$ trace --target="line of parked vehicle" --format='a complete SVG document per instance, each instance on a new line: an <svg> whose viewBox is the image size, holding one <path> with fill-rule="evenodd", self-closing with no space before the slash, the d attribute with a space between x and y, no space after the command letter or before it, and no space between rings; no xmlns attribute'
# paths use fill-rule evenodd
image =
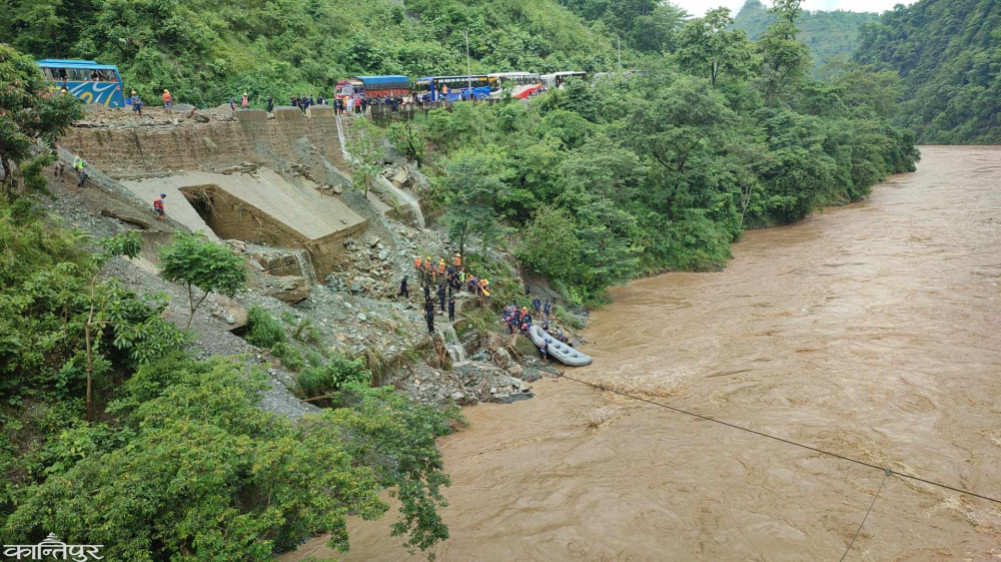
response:
<svg viewBox="0 0 1001 562"><path fill-rule="evenodd" d="M543 75L529 72L510 72L479 75L431 76L422 77L411 83L408 77L400 75L374 76L357 76L337 82L335 97L340 98L359 97L372 100L393 99L414 95L414 101L434 102L439 101L479 100L500 97L506 92L513 98L524 99L548 88L558 88L570 79L587 79L587 73L582 71L566 71Z"/></svg>

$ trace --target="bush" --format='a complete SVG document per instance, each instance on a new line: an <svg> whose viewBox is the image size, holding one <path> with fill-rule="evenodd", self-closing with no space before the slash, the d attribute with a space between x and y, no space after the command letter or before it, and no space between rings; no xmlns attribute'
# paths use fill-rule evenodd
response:
<svg viewBox="0 0 1001 562"><path fill-rule="evenodd" d="M245 339L249 344L265 349L271 348L278 343L283 343L287 340L285 330L282 324L265 310L259 307L255 306L249 309L248 314L248 326Z"/></svg>
<svg viewBox="0 0 1001 562"><path fill-rule="evenodd" d="M362 384L370 381L371 375L360 358L351 360L342 355L336 355L326 364L320 367L309 367L295 378L301 396L308 398L322 396L341 389L345 385L352 383Z"/></svg>
<svg viewBox="0 0 1001 562"><path fill-rule="evenodd" d="M271 349L272 355L281 361L282 364L289 370L298 373L305 367L305 361L302 353L296 348L285 342L280 342L273 345Z"/></svg>

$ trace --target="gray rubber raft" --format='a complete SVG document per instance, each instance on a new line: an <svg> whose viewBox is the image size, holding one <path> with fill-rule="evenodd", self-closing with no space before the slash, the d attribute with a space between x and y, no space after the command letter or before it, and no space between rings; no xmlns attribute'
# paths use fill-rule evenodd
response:
<svg viewBox="0 0 1001 562"><path fill-rule="evenodd" d="M533 325L529 329L529 334L530 338L537 347L541 347L545 339L549 339L548 353L549 357L553 358L568 366L585 366L592 363L592 358L561 342L538 326Z"/></svg>

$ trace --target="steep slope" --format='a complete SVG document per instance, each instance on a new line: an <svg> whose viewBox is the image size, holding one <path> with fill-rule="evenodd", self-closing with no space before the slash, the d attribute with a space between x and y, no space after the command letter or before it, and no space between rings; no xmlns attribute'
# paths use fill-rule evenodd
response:
<svg viewBox="0 0 1001 562"><path fill-rule="evenodd" d="M170 88L177 100L213 106L246 92L261 106L267 93L281 101L291 94L329 92L338 78L361 73L398 73L412 76L466 72L465 33L468 29L473 71L609 69L616 57L610 40L585 26L579 18L552 0L508 0L460 2L456 0L367 1L335 0L73 0L2 0L7 15L0 27L0 42L8 42L36 57L90 58L119 65L128 89L135 89L147 97L157 95L162 88Z"/></svg>
<svg viewBox="0 0 1001 562"><path fill-rule="evenodd" d="M994 0L922 0L908 7L899 6L883 15L880 22L864 29L855 57L859 62L893 67L904 80L904 96L897 119L898 124L914 129L920 143L991 144L1001 142L1001 21L1001 3Z"/></svg>
<svg viewBox="0 0 1001 562"><path fill-rule="evenodd" d="M835 57L850 58L857 45L860 27L864 24L878 21L877 13L858 13L839 10L829 12L819 11L805 11L796 23L800 30L796 37L809 47L813 58L815 72ZM776 18L759 0L748 0L735 17L734 28L744 30L750 40L757 40L767 27L776 22Z"/></svg>

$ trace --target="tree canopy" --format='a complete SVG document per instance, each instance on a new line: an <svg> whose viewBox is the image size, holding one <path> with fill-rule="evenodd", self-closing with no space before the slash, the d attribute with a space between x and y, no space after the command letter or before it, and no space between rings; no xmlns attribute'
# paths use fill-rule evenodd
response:
<svg viewBox="0 0 1001 562"><path fill-rule="evenodd" d="M895 124L915 130L919 142L951 144L996 144L1001 142L1001 70L1001 3L990 0L920 0L908 6L899 5L884 14L879 22L863 28L855 58L860 63L897 71L902 81L901 98Z"/></svg>

